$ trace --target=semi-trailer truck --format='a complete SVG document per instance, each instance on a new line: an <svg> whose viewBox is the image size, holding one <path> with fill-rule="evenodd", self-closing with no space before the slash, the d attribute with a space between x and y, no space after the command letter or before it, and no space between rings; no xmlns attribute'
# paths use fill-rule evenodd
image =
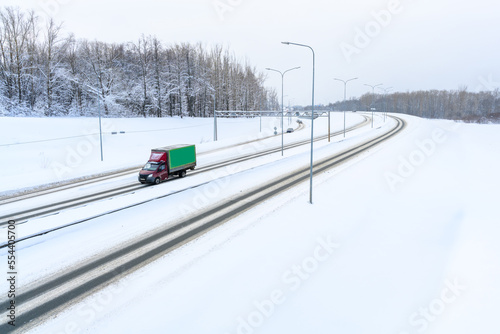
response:
<svg viewBox="0 0 500 334"><path fill-rule="evenodd" d="M171 145L173 146L162 147L151 150L151 154L149 160L141 170L138 177L139 182L143 183L158 184L163 181L169 179L172 175L176 175L180 177L184 177L187 170L194 170L196 163L196 150L195 145Z"/></svg>

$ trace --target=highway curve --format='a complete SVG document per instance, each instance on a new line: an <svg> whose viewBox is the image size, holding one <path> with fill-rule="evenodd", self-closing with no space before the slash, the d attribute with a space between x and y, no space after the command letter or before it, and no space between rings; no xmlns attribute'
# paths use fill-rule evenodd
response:
<svg viewBox="0 0 500 334"><path fill-rule="evenodd" d="M222 202L212 208L180 221L175 225L153 233L139 241L132 242L118 250L97 258L67 271L46 279L28 288L16 296L16 305L20 311L16 319L16 331L21 332L34 327L85 297L90 295L101 288L142 267L213 228L235 217L245 211L309 178L309 165L286 174L272 182L258 186L253 190ZM406 122L394 116L397 125L388 132L357 146L316 162L314 166L314 173L320 173L337 166L367 150L391 138L403 130ZM5 323L0 326L0 333L6 333L10 328ZM8 301L3 299L0 303L2 309L7 310ZM6 312L1 315L6 319Z"/></svg>
<svg viewBox="0 0 500 334"><path fill-rule="evenodd" d="M59 211L83 205L108 198L133 192L151 186L149 185L143 185L136 182L133 183L83 196L76 197L33 208L27 208L22 211L6 214L0 217L0 227L6 225L9 219L13 219L19 224L25 223L28 219L47 215L55 213ZM208 165L199 167L189 174L204 173L236 163L245 161L281 151L281 147L276 147L270 149L222 161ZM309 139L285 145L284 149L290 149L310 143ZM369 118L365 116L365 121L347 129L347 131L352 131L361 127L368 123ZM324 135L316 137L314 141L324 140L328 135ZM132 172L128 170L122 173L117 176L123 176ZM343 133L339 130L331 135L337 135ZM63 186L62 190L68 189L68 186ZM6 247L6 244L1 244L0 248ZM134 174L138 172L138 169L134 169ZM87 182L97 182L96 180L86 181ZM98 176L97 181L103 178ZM35 196L35 194L31 194L30 197ZM244 143L247 144L256 140ZM13 201L16 199L11 199L8 201ZM57 191L54 189L49 192ZM236 146L242 145L238 143Z"/></svg>

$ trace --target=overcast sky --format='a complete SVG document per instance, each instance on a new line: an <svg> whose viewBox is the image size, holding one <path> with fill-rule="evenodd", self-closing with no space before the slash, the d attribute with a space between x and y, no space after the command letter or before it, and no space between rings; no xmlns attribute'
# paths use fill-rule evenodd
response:
<svg viewBox="0 0 500 334"><path fill-rule="evenodd" d="M311 104L312 70L312 52L307 48L282 45L281 40L310 45L316 54L315 104L324 104L343 99L343 84L333 78L347 79L359 77L347 85L347 98L359 96L372 89L363 84L375 85L381 83L395 91L442 89L453 90L466 85L469 91L500 89L500 37L498 25L500 18L500 2L492 0L458 1L454 0L289 0L285 1L265 0L9 0L2 0L0 4L32 9L41 17L52 16L56 21L64 23L64 31L74 33L76 37L109 42L121 42L136 41L142 34L155 35L167 44L179 42L203 43L207 47L217 44L226 45L242 62L247 61L259 71L268 72L266 84L281 93L281 77L278 73L265 71L266 67L284 70L298 66L302 68L285 74L285 104Z"/></svg>

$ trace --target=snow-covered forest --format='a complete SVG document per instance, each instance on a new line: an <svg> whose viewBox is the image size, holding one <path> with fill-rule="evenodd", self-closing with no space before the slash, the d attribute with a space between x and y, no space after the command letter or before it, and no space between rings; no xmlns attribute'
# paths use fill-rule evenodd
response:
<svg viewBox="0 0 500 334"><path fill-rule="evenodd" d="M62 25L52 20L42 26L34 12L25 12L17 8L0 8L0 116L93 116L100 111L106 116L142 116L146 117L183 116L209 116L215 110L256 110L279 108L276 90L264 88L265 76L246 62L242 63L226 48L217 46L207 49L200 44L183 44L167 45L154 36L143 36L136 42L115 44L79 39L62 31Z"/></svg>
<svg viewBox="0 0 500 334"><path fill-rule="evenodd" d="M246 61L241 61L230 50L219 45L207 48L200 44L167 44L154 36L143 36L134 42L113 44L76 38L62 30L62 25L52 20L43 23L33 11L26 12L12 7L0 8L0 116L94 116L100 112L105 116L121 117L210 116L215 110L280 110L279 101L276 90L264 86L265 75L259 72ZM333 110L368 110L373 107L380 111L403 113L429 118L461 119L475 121L500 121L500 93L498 89L471 93L463 86L457 90L432 90L426 91L365 94L347 101L345 107L342 101L314 108Z"/></svg>

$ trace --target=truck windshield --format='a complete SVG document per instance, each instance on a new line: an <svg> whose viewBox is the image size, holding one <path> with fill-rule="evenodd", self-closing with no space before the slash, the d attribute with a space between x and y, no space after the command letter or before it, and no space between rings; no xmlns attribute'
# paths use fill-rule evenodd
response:
<svg viewBox="0 0 500 334"><path fill-rule="evenodd" d="M143 168L143 170L150 171L156 171L157 167L158 169L159 163L150 163L148 162Z"/></svg>

